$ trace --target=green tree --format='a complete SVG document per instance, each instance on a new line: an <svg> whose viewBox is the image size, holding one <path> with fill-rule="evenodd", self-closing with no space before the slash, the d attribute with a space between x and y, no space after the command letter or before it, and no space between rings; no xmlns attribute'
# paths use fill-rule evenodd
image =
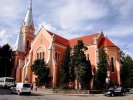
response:
<svg viewBox="0 0 133 100"><path fill-rule="evenodd" d="M13 66L12 59L12 51L11 47L7 44L6 44L1 47L0 48L0 66L1 64L0 69L0 77L10 77L11 75L12 70Z"/></svg>
<svg viewBox="0 0 133 100"><path fill-rule="evenodd" d="M122 59L120 60L122 61L121 74L121 85L126 88L130 88L133 87L133 83L132 85L133 79L133 62L132 58L128 55L125 55L122 51L121 56Z"/></svg>
<svg viewBox="0 0 133 100"><path fill-rule="evenodd" d="M74 56L72 54L70 57L69 68L70 80L70 82L74 82L75 80L75 74L74 61Z"/></svg>
<svg viewBox="0 0 133 100"><path fill-rule="evenodd" d="M69 68L70 70L69 66L70 58L70 47L67 47L64 53L64 54L60 68L60 81L63 87L63 88L68 86L68 84L70 81L70 73Z"/></svg>
<svg viewBox="0 0 133 100"><path fill-rule="evenodd" d="M104 47L100 47L99 52L99 62L97 68L98 68L96 72L95 81L96 82L95 85L98 84L97 87L98 88L103 88L105 84L105 81L107 76L107 72L109 68L109 65L107 59L106 54L104 50Z"/></svg>
<svg viewBox="0 0 133 100"><path fill-rule="evenodd" d="M77 44L78 45L74 46L74 54L73 52L74 59L75 73L76 78L79 84L80 82L81 86L81 90L83 88L89 88L87 86L89 81L90 81L92 77L91 66L90 61L88 60L86 60L86 56L85 56L84 52L87 48L86 45L85 47L82 41L83 40L78 40Z"/></svg>
<svg viewBox="0 0 133 100"><path fill-rule="evenodd" d="M39 86L43 85L47 86L50 81L49 73L50 71L48 67L44 61L45 60L37 59L39 60L35 60L34 63L31 68L32 72L37 76L36 81L36 85Z"/></svg>

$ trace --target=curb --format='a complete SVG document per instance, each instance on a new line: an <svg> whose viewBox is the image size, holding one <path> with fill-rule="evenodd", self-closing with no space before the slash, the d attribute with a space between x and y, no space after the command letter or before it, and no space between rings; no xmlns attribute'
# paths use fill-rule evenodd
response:
<svg viewBox="0 0 133 100"><path fill-rule="evenodd" d="M33 91L31 92L37 94L50 95L59 95L72 96L99 96L104 94L65 94L53 93L48 93L37 91Z"/></svg>

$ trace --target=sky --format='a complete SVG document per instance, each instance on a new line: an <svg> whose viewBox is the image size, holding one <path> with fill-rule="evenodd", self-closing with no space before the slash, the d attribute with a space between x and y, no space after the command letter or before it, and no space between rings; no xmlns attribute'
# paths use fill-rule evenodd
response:
<svg viewBox="0 0 133 100"><path fill-rule="evenodd" d="M35 28L36 32L35 34L37 33L41 25L43 25L46 29L51 31L68 39L69 39L90 34L94 33L98 33L102 31L104 34L106 36L114 43L123 51L127 53L132 57L133 57L133 5L133 0L32 0L33 18ZM30 0L1 0L0 5L0 46L2 46L7 43L13 48L16 41L18 35L20 31L20 27L26 15L30 2Z"/></svg>

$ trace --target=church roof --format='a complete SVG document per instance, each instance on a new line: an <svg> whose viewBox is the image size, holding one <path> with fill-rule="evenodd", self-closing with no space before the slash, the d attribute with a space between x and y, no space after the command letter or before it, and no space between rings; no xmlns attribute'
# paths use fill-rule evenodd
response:
<svg viewBox="0 0 133 100"><path fill-rule="evenodd" d="M17 38L14 49L12 50L15 51L25 52L24 46L23 42L22 33L20 32Z"/></svg>
<svg viewBox="0 0 133 100"><path fill-rule="evenodd" d="M76 45L78 40L82 40L85 45L92 45L93 43L94 36L95 37L97 37L99 33L94 33L96 34L93 34L85 36L72 39L69 40L69 43L71 47Z"/></svg>
<svg viewBox="0 0 133 100"><path fill-rule="evenodd" d="M31 1L27 12L24 22L26 27L27 26L28 26L32 24L33 23L32 10L32 0Z"/></svg>
<svg viewBox="0 0 133 100"><path fill-rule="evenodd" d="M55 43L57 43L67 46L69 46L69 44L68 40L54 33L47 30L47 31L51 36L54 35L55 37Z"/></svg>
<svg viewBox="0 0 133 100"><path fill-rule="evenodd" d="M109 47L118 47L113 43L106 37L104 38L102 38L101 43L100 41L99 48L100 46Z"/></svg>
<svg viewBox="0 0 133 100"><path fill-rule="evenodd" d="M98 37L99 35L99 33L96 33L84 36L72 39L68 40L54 33L47 30L46 30L52 37L54 34L55 40L54 42L57 43L67 46L71 46L72 47L76 45L78 40L82 40L85 45L93 45L94 43L94 39ZM115 44L110 41L107 37L103 37L100 42L98 46L98 47L102 46L107 47L117 47Z"/></svg>

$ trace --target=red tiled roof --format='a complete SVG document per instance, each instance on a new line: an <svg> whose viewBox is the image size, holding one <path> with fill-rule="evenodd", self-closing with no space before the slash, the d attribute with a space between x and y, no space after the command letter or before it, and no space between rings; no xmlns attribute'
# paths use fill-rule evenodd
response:
<svg viewBox="0 0 133 100"><path fill-rule="evenodd" d="M100 43L98 47L103 46L108 47L106 46L111 47L118 47L107 38L103 38Z"/></svg>
<svg viewBox="0 0 133 100"><path fill-rule="evenodd" d="M52 37L53 33L55 37L55 43L57 43L67 46L71 46L72 47L76 45L78 40L82 40L85 45L93 45L93 41L94 37L97 37L99 33L92 34L85 36L72 39L68 40L58 35L47 30L47 31ZM107 46L110 47L118 47L113 43L109 40L109 39L105 37L105 38L102 39L98 47L102 46L100 45L107 47Z"/></svg>
<svg viewBox="0 0 133 100"><path fill-rule="evenodd" d="M55 42L66 46L69 46L69 44L68 40L58 35L47 30L47 31L52 37L53 33L55 37Z"/></svg>
<svg viewBox="0 0 133 100"><path fill-rule="evenodd" d="M78 40L82 40L85 45L93 44L93 40L95 36L96 38L98 35L98 33L94 33L96 34L87 35L87 36L80 37L73 39L71 39L70 38L69 43L71 47L76 45Z"/></svg>

